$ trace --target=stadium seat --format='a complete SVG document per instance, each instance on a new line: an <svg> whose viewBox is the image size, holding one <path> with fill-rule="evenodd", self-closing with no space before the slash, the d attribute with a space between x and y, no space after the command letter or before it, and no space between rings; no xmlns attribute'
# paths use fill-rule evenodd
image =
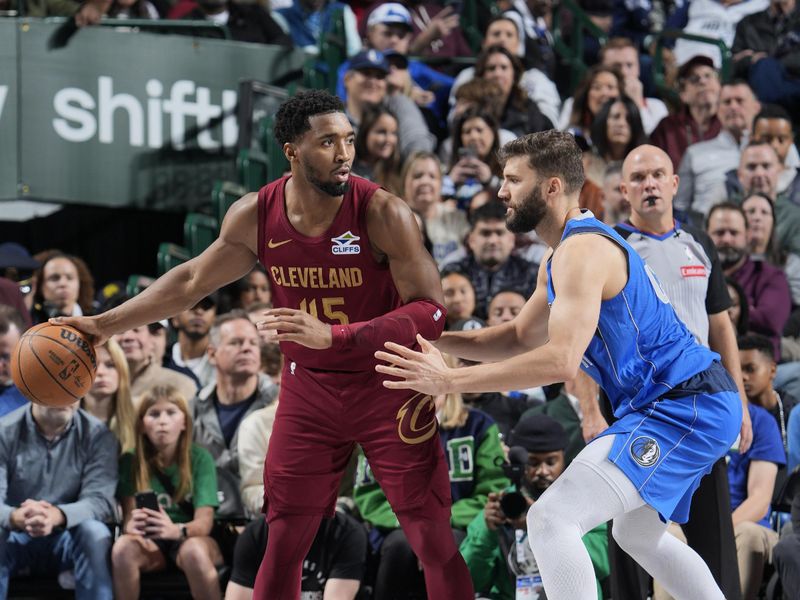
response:
<svg viewBox="0 0 800 600"><path fill-rule="evenodd" d="M257 150L245 148L239 151L236 162L236 170L238 174L240 183L245 187L247 191L257 191L268 182L268 172L269 172L267 155Z"/></svg>
<svg viewBox="0 0 800 600"><path fill-rule="evenodd" d="M220 180L215 181L212 193L212 206L213 214L219 223L221 224L228 209L235 201L247 193L247 189L235 182Z"/></svg>
<svg viewBox="0 0 800 600"><path fill-rule="evenodd" d="M270 115L263 118L259 125L259 138L260 144L268 159L268 181L273 181L281 177L284 172L289 170L289 164L285 157L283 150L275 139L273 134L274 116Z"/></svg>
<svg viewBox="0 0 800 600"><path fill-rule="evenodd" d="M159 245L157 256L158 274L162 275L174 267L187 261L191 258L191 254L187 248L172 243L164 242Z"/></svg>
<svg viewBox="0 0 800 600"><path fill-rule="evenodd" d="M127 281L125 290L127 295L132 297L138 294L155 281L153 278L137 274L131 274Z"/></svg>
<svg viewBox="0 0 800 600"><path fill-rule="evenodd" d="M184 243L192 257L197 256L210 246L217 237L219 232L219 224L216 218L200 213L188 213L184 222Z"/></svg>

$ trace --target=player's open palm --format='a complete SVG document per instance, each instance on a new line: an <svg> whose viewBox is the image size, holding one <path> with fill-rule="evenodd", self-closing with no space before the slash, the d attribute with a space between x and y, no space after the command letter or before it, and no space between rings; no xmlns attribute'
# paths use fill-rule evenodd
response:
<svg viewBox="0 0 800 600"><path fill-rule="evenodd" d="M96 347L105 344L111 335L100 327L98 317L88 317L84 316L76 317L67 317L63 316L49 319L49 322L54 325L67 325L75 328L90 337L93 345Z"/></svg>
<svg viewBox="0 0 800 600"><path fill-rule="evenodd" d="M387 365L380 364L375 367L378 372L396 377L398 380L384 380L383 385L388 388L395 389L412 389L435 397L446 393L449 389L449 375L452 370L445 362L442 353L420 335L416 336L421 348L421 353L392 342L385 342L385 348L390 352L382 351L376 351L375 356L378 360L385 361Z"/></svg>
<svg viewBox="0 0 800 600"><path fill-rule="evenodd" d="M257 324L259 330L276 331L275 339L279 342L283 341L294 342L309 348L322 350L330 348L332 344L332 335L330 325L324 323L309 313L299 310L287 308L269 309L263 313L265 319Z"/></svg>

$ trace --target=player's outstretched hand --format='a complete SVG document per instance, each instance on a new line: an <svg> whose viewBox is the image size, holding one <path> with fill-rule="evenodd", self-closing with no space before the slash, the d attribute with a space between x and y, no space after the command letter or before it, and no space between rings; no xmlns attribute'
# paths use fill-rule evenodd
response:
<svg viewBox="0 0 800 600"><path fill-rule="evenodd" d="M332 336L331 327L305 311L287 308L269 309L263 313L265 320L257 322L257 329L262 330L271 330L278 334L274 337L278 341L285 341L294 342L309 348L321 350L330 348L332 344Z"/></svg>
<svg viewBox="0 0 800 600"><path fill-rule="evenodd" d="M406 347L392 342L385 342L385 348L390 351L376 351L375 356L378 360L385 361L388 365L379 364L375 367L377 372L397 377L400 381L386 380L382 384L389 389L412 389L435 397L449 392L449 375L452 369L446 365L441 353L428 341L424 339L421 335L417 335L417 340L420 345L422 352L417 352Z"/></svg>
<svg viewBox="0 0 800 600"><path fill-rule="evenodd" d="M110 333L103 330L100 325L98 316L90 317L81 316L79 317L56 317L49 319L49 323L55 325L66 325L71 326L90 337L92 344L96 347L105 344L110 337Z"/></svg>

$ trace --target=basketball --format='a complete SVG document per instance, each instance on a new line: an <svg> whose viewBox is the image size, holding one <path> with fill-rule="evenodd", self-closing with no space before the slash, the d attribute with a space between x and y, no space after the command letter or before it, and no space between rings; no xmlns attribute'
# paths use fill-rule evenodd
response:
<svg viewBox="0 0 800 600"><path fill-rule="evenodd" d="M44 406L59 407L70 405L86 395L92 386L96 371L96 357L94 348L85 335L71 326L42 323L26 331L20 339L12 354L11 361L11 372L13 381L17 387L30 401Z"/></svg>

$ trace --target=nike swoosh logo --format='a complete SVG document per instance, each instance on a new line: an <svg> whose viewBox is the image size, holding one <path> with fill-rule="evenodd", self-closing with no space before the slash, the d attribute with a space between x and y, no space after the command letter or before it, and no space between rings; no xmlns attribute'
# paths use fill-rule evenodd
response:
<svg viewBox="0 0 800 600"><path fill-rule="evenodd" d="M280 242L274 242L271 238L268 242L268 248L272 249L277 248L292 241L291 239L282 241Z"/></svg>

